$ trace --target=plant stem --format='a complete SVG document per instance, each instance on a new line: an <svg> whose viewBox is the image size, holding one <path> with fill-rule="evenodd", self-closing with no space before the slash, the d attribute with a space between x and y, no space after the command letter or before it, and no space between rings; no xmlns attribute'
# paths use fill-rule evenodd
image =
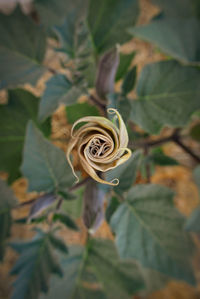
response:
<svg viewBox="0 0 200 299"><path fill-rule="evenodd" d="M129 144L129 148L133 149L138 148L145 148L143 149L150 147L158 146L168 142L173 142L177 144L179 146L193 158L196 162L200 163L200 157L194 153L191 149L182 142L179 129L177 129L169 136L165 137L155 140L146 140L130 143Z"/></svg>

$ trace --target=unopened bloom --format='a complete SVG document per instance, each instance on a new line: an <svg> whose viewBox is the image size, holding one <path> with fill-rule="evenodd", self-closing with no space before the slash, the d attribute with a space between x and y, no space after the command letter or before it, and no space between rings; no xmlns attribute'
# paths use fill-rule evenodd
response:
<svg viewBox="0 0 200 299"><path fill-rule="evenodd" d="M117 185L120 181L116 178L109 182L102 179L99 175L100 172L105 172L118 166L128 160L131 155L131 150L127 148L128 142L128 135L126 127L122 118L118 111L110 107L107 112L116 116L112 121L104 117L88 116L75 121L71 131L71 139L69 143L66 155L69 163L76 178L79 179L75 173L73 165L70 159L71 152L75 149L77 153L78 162L87 174L97 182L112 185ZM81 123L86 123L77 130L74 132L75 127ZM116 117L119 121L117 126Z"/></svg>

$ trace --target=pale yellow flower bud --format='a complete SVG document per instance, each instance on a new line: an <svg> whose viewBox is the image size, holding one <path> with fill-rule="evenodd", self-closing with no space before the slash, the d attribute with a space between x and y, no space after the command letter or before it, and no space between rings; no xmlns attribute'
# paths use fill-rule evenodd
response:
<svg viewBox="0 0 200 299"><path fill-rule="evenodd" d="M114 114L117 116L119 126L104 117L100 117L92 116L84 117L76 121L73 126L71 132L71 139L69 143L66 155L69 163L76 178L79 179L75 173L73 165L70 159L70 155L73 149L77 149L78 160L85 172L95 180L100 183L111 185L116 185L120 182L117 178L109 182L102 179L98 174L98 172L105 172L118 166L126 161L130 158L131 154L131 150L127 148L128 142L128 135L126 127L123 120L117 109L109 108L107 113ZM81 122L86 122L86 124L74 132L75 127Z"/></svg>

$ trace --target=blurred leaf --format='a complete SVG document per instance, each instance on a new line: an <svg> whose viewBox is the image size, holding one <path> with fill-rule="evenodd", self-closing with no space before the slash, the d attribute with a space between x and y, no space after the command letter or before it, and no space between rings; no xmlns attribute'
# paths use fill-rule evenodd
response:
<svg viewBox="0 0 200 299"><path fill-rule="evenodd" d="M77 197L75 195L69 192L63 191L59 191L58 194L59 195L63 198L62 199L66 200L70 200L70 201L75 199Z"/></svg>
<svg viewBox="0 0 200 299"><path fill-rule="evenodd" d="M12 223L11 209L15 207L17 203L17 201L12 191L3 180L0 179L0 229L0 261L2 261L4 255L5 245L6 238L9 237Z"/></svg>
<svg viewBox="0 0 200 299"><path fill-rule="evenodd" d="M90 104L86 102L82 103L79 103L71 105L66 107L66 111L67 119L68 123L72 124L77 120L83 117L88 116L100 116L99 111L96 106Z"/></svg>
<svg viewBox="0 0 200 299"><path fill-rule="evenodd" d="M187 63L191 62L200 64L200 37L199 33L200 29L200 22L198 19L192 18L185 19L181 18L162 18L161 20L157 20L147 25L142 26L129 29L129 32L133 35L140 38L155 44L158 47L165 53L182 62Z"/></svg>
<svg viewBox="0 0 200 299"><path fill-rule="evenodd" d="M60 1L54 0L34 0L34 6L35 6L40 18L40 22L46 26L47 27L54 26L52 25L64 23L63 22L65 18L67 14L68 15L73 11L75 7L79 7L79 3L83 1L84 5L82 8L83 11L87 6L87 1L85 0L72 0L74 1L68 0L58 0ZM82 12L81 10L80 13Z"/></svg>
<svg viewBox="0 0 200 299"><path fill-rule="evenodd" d="M23 174L29 181L29 191L41 191L49 193L63 191L67 191L67 188L71 187L74 182L74 177L72 173L71 169L67 162L64 152L62 151L42 136L41 132L37 129L31 121L28 124L25 144L23 162L21 168Z"/></svg>
<svg viewBox="0 0 200 299"><path fill-rule="evenodd" d="M49 233L39 232L31 241L25 242L11 243L10 246L20 254L18 259L11 271L11 275L19 275L14 283L14 289L11 299L38 299L40 291L47 292L49 285L49 280L51 273L62 275L62 271L53 250L54 242L57 238ZM61 250L56 242L56 248Z"/></svg>
<svg viewBox="0 0 200 299"><path fill-rule="evenodd" d="M141 273L145 282L145 289L140 292L141 296L146 297L153 292L157 291L164 288L167 283L171 280L170 277L167 276L159 272L154 270L141 267L141 269L140 267Z"/></svg>
<svg viewBox="0 0 200 299"><path fill-rule="evenodd" d="M47 208L55 202L57 198L56 197L53 193L47 193L37 198L36 200L33 204L30 210L28 218L30 221L33 218L37 217L39 215Z"/></svg>
<svg viewBox="0 0 200 299"><path fill-rule="evenodd" d="M55 214L54 212L53 219L54 222L58 220L59 221L66 225L67 227L76 231L80 230L79 229L75 222L66 214L62 212L56 212Z"/></svg>
<svg viewBox="0 0 200 299"><path fill-rule="evenodd" d="M107 223L108 222L110 222L110 220L113 214L117 209L120 204L120 202L118 198L117 197L113 197L108 201L108 205L107 206L105 215Z"/></svg>
<svg viewBox="0 0 200 299"><path fill-rule="evenodd" d="M175 166L180 164L174 159L166 155L162 152L155 152L157 151L153 152L148 158L148 161L151 161L157 165L164 166Z"/></svg>
<svg viewBox="0 0 200 299"><path fill-rule="evenodd" d="M116 78L115 76L115 81L118 81L123 78L126 74L136 53L137 52L131 52L130 54L126 54L120 53L120 60L119 65L117 71Z"/></svg>
<svg viewBox="0 0 200 299"><path fill-rule="evenodd" d="M119 253L122 258L131 258L139 260L144 267L151 268L174 278L184 280L191 284L195 283L191 262L192 250L192 244L190 239L187 234L183 231L184 218L178 213L173 204L173 199L174 193L168 188L161 186L160 185L138 185L129 191L125 201L119 207L112 217L111 221L111 225L116 235L116 242Z"/></svg>
<svg viewBox="0 0 200 299"><path fill-rule="evenodd" d="M131 91L132 91L135 85L136 80L137 76L137 68L135 65L126 75L123 81L121 89L122 89L122 93L125 95L129 93Z"/></svg>
<svg viewBox="0 0 200 299"><path fill-rule="evenodd" d="M70 81L69 81L65 75L61 74L58 74L52 77L51 77L49 81L47 82L45 91L44 92L40 103L39 112L39 120L43 120L49 116L58 108L59 104L71 104L77 101L82 92L81 90Z"/></svg>
<svg viewBox="0 0 200 299"><path fill-rule="evenodd" d="M138 266L131 261L127 262L121 262L111 241L103 240L91 239L86 246L86 248L78 247L71 247L69 257L64 259L62 262L64 269L64 275L63 279L52 278L51 287L49 293L45 296L41 296L40 299L51 299L56 298L63 299L67 298L72 299L82 298L83 299L91 299L95 298L100 299L108 299L119 298L128 299L139 290L143 287L143 280L139 272Z"/></svg>
<svg viewBox="0 0 200 299"><path fill-rule="evenodd" d="M196 16L194 15L198 16L199 11L198 10L199 0L174 0L173 2L169 1L157 0L152 0L153 3L157 5L163 10L164 14L164 15L172 17L179 17L186 18Z"/></svg>
<svg viewBox="0 0 200 299"><path fill-rule="evenodd" d="M200 194L200 166L198 166L194 169L193 173L194 179L196 184L197 184L199 191Z"/></svg>
<svg viewBox="0 0 200 299"><path fill-rule="evenodd" d="M188 218L185 226L185 230L188 231L199 233L200 231L200 206L198 206L191 214L189 218Z"/></svg>
<svg viewBox="0 0 200 299"><path fill-rule="evenodd" d="M11 183L21 175L19 169L22 159L22 153L25 135L26 126L29 119L33 119L36 123L38 109L39 99L29 92L25 90L19 89L15 89L8 92L8 103L4 105L0 105L0 145L1 149L0 162L0 169L9 173L8 183ZM46 122L40 126L41 129L45 129L46 134L48 125Z"/></svg>
<svg viewBox="0 0 200 299"><path fill-rule="evenodd" d="M98 228L101 224L104 218L104 202L105 192L100 188L98 183L92 179L86 183L86 185L83 198L84 199L83 212L83 221L89 232L94 233Z"/></svg>
<svg viewBox="0 0 200 299"><path fill-rule="evenodd" d="M115 77L119 63L119 52L118 45L105 53L101 58L98 65L96 83L95 85L97 94L100 98L105 99L107 94L114 92Z"/></svg>
<svg viewBox="0 0 200 299"><path fill-rule="evenodd" d="M196 124L191 128L189 133L192 138L196 141L200 142L200 123Z"/></svg>
<svg viewBox="0 0 200 299"><path fill-rule="evenodd" d="M82 209L82 202L83 198L84 188L81 188L73 192L74 194L77 198L74 200L69 201L69 200L63 202L62 207L61 206L62 211L68 214L74 218L76 219L81 217Z"/></svg>
<svg viewBox="0 0 200 299"><path fill-rule="evenodd" d="M131 104L129 100L125 97L120 94L114 93L109 95L108 96L108 101L107 108L113 108L117 109L120 113L125 123L126 123L129 117L131 110Z"/></svg>
<svg viewBox="0 0 200 299"><path fill-rule="evenodd" d="M200 72L197 68L182 66L175 61L163 61L148 65L144 67L140 76L137 87L138 100L132 101L132 107L130 119L136 123L149 133L157 134L163 126L178 127L182 127L186 125L189 120L192 113L196 110L200 108L200 103L199 99L200 93Z"/></svg>
<svg viewBox="0 0 200 299"><path fill-rule="evenodd" d="M89 5L88 19L88 23L92 38L95 49L98 54L102 53L116 45L117 43L122 44L130 40L130 36L127 32L127 28L134 26L137 20L139 13L139 6L137 0L108 0L96 1L90 0Z"/></svg>
<svg viewBox="0 0 200 299"><path fill-rule="evenodd" d="M44 73L45 69L41 64L44 58L46 47L46 37L41 27L37 25L28 17L22 14L22 13L18 6L15 11L9 16L0 13L0 66L1 64L0 73L0 89L5 88L17 86L17 85L27 83L35 84L40 76Z"/></svg>
<svg viewBox="0 0 200 299"><path fill-rule="evenodd" d="M109 182L110 181L115 178L119 179L119 184L115 187L112 189L117 193L121 195L121 194L126 191L132 186L135 181L141 156L141 151L139 150L134 152L130 158L126 162L119 166L111 170L106 173L106 178Z"/></svg>

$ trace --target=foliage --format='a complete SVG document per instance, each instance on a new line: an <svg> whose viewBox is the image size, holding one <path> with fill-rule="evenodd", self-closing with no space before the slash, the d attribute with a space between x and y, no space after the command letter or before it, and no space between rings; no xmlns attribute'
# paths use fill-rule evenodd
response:
<svg viewBox="0 0 200 299"><path fill-rule="evenodd" d="M200 205L195 209L187 220L177 211L173 200L175 193L169 188L151 183L151 175L158 167L175 166L179 163L165 154L161 144L172 141L182 148L195 161L194 181L199 189L200 175L200 156L184 140L193 137L193 143L199 142L200 100L200 40L199 36L200 20L200 6L197 0L174 0L167 1L151 0L161 11L147 24L138 26L137 21L140 13L138 0L73 0L34 0L33 11L30 15L24 15L19 6L9 15L0 14L0 89L7 95L0 104L0 170L7 173L7 183L0 179L0 260L3 260L7 242L13 225L17 224L34 227L36 234L31 240L10 242L10 246L20 255L10 273L16 276L12 294L13 299L89 298L110 299L130 298L134 295L148 295L154 290L161 288L171 279L181 280L193 285L195 281L192 260L195 248L189 232L200 234ZM51 134L51 123L55 127L54 113L61 104L65 106L64 113L68 122L66 132L80 118L89 116L108 117L107 109L113 108L119 111L129 131L129 148L133 151L128 161L103 173L98 173L99 177L109 182L119 178L119 184L115 186L100 184L88 177L86 169L78 168L77 149L73 149L74 169L80 172L81 181L77 184L63 149L68 149L70 135L60 132L58 138ZM163 59L144 66L138 65L135 51L123 52L123 45L136 37L151 43L152 51L161 51ZM35 192L35 198L25 203L17 203L11 188L6 183L11 184L22 175L28 180L28 192ZM66 227L78 235L85 224L86 238L82 245L68 246L58 236L58 229ZM95 233L105 218L113 236L113 241L96 238ZM25 218L16 219L12 209L30 206L29 213ZM39 79L45 80L44 89L40 91ZM113 126L119 124L114 117ZM55 70L54 57L58 66ZM105 133L110 129L105 126ZM82 140L76 140L79 145Z"/></svg>

